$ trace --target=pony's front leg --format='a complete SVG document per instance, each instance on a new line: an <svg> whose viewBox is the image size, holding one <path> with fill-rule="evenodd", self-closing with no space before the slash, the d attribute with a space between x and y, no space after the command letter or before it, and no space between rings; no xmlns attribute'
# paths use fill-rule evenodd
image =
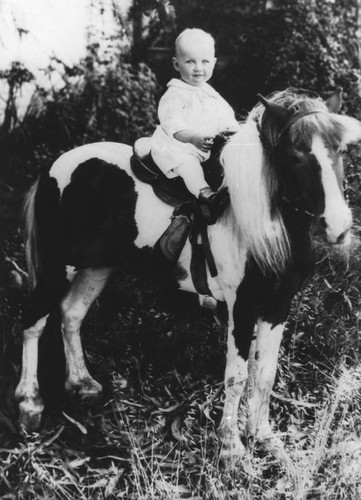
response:
<svg viewBox="0 0 361 500"><path fill-rule="evenodd" d="M227 354L225 374L225 400L222 418L219 431L221 442L221 450L220 457L225 466L234 466L246 451L240 437L240 430L238 426L238 412L241 399L245 391L248 377L248 357L254 331L255 319L253 312L249 307L242 308L240 302L240 296L236 301L228 303L229 318L227 344Z"/></svg>
<svg viewBox="0 0 361 500"><path fill-rule="evenodd" d="M79 271L72 283L68 293L61 303L62 321L62 332L66 362L66 375L65 390L70 394L79 396L83 400L93 399L99 396L102 391L101 385L91 377L85 363L80 335L80 329L82 322L92 303L99 295L103 289L112 270L107 268L101 269L87 269Z"/></svg>
<svg viewBox="0 0 361 500"><path fill-rule="evenodd" d="M22 370L20 381L15 391L15 397L19 404L19 425L29 431L37 430L40 426L44 405L39 393L39 388L37 372L38 368L38 348L39 340L46 324L47 316L43 316L34 325L24 330L23 335Z"/></svg>
<svg viewBox="0 0 361 500"><path fill-rule="evenodd" d="M225 399L221 423L219 428L219 432L221 443L221 449L220 458L226 466L235 463L244 454L245 450L244 446L240 438L240 431L238 425L238 411L241 398L244 392L247 381L248 373L247 361L240 357L236 348L233 333L233 328L228 326L227 355L225 375Z"/></svg>
<svg viewBox="0 0 361 500"><path fill-rule="evenodd" d="M248 414L247 433L258 439L266 450L275 454L284 449L280 440L273 434L269 419L270 398L275 379L280 345L284 328L284 324L279 324L274 326L268 322L259 320L257 327L257 336L255 342L255 347L251 350L255 357L250 360L250 368L248 406L249 410Z"/></svg>

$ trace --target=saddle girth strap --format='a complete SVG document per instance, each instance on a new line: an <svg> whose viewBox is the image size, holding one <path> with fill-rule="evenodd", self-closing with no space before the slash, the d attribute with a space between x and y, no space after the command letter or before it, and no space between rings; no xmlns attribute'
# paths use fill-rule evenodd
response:
<svg viewBox="0 0 361 500"><path fill-rule="evenodd" d="M208 286L207 273L207 264L211 275L213 277L217 276L217 271L214 259L210 247L208 235L207 225L202 215L198 209L195 209L193 224L189 238L192 249L192 253L190 267L192 279L195 289L199 294L213 296Z"/></svg>

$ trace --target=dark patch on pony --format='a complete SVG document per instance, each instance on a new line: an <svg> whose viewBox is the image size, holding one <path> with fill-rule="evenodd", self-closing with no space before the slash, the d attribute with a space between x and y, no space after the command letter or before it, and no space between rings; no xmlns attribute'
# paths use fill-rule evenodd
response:
<svg viewBox="0 0 361 500"><path fill-rule="evenodd" d="M281 276L270 271L262 271L254 260L247 262L244 278L237 291L236 301L233 309L235 343L240 355L247 361L256 322L259 318L269 323L274 327L285 322L289 313L292 299L314 267L314 256L313 247L308 235L306 237L300 232L299 236L292 240L292 258L287 269Z"/></svg>
<svg viewBox="0 0 361 500"><path fill-rule="evenodd" d="M79 269L85 268L114 267L129 258L129 251L132 247L138 233L134 216L137 197L134 180L125 172L116 166L96 158L92 158L79 165L71 176L71 181L65 188L62 194L60 224L62 241L61 248L62 261Z"/></svg>
<svg viewBox="0 0 361 500"><path fill-rule="evenodd" d="M292 153L292 162L288 161L288 157L284 152L279 154L277 150L275 154L278 170L280 171L279 180L278 203L282 203L282 199L293 203L295 208L299 210L304 210L315 215L321 214L324 210L325 205L324 192L322 186L321 168L314 154L304 151L300 151Z"/></svg>
<svg viewBox="0 0 361 500"><path fill-rule="evenodd" d="M311 222L310 216L297 212L288 204L284 204L281 209L284 222L289 235L291 257L284 272L280 275L270 271L263 271L254 260L250 260L246 266L244 278L237 291L237 296L234 308L234 330L235 342L240 354L244 359L248 359L249 351L253 335L255 323L259 318L275 326L286 321L288 316L293 297L300 289L305 280L314 271L315 259L314 245L311 239L309 230Z"/></svg>
<svg viewBox="0 0 361 500"><path fill-rule="evenodd" d="M31 326L40 318L53 310L68 289L69 283L66 277L66 264L79 268L113 267L126 258L137 235L137 230L134 217L135 205L137 196L134 187L134 181L128 174L116 167L96 158L92 158L78 166L71 177L71 181L61 196L57 181L46 172L40 178L34 202L34 215L37 222L37 248L42 266L38 271L37 283L24 309L24 328Z"/></svg>

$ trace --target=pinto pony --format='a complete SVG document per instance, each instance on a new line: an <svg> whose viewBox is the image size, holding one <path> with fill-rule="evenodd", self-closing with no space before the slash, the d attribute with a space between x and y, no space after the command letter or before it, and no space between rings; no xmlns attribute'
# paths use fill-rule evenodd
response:
<svg viewBox="0 0 361 500"><path fill-rule="evenodd" d="M225 375L225 402L220 428L223 458L238 457L245 451L239 434L245 433L256 437L271 450L277 442L269 421L269 400L275 377L280 342L292 299L313 268L314 260L311 227L316 220L322 220L326 238L331 245L348 246L352 217L343 195L341 153L347 144L361 139L361 122L338 114L341 104L341 90L325 101L312 93L290 89L261 100L223 149L221 156L224 172L223 184L229 191L230 203L216 223L208 228L208 236L218 275L212 278L208 273L208 285L214 300L226 303L228 314L228 333ZM127 145L105 142L85 145L63 154L46 173L42 174L28 195L26 208L27 250L28 269L32 288L24 313L24 337L21 379L16 390L16 397L20 403L20 422L28 429L39 427L43 408L37 377L38 343L50 313L60 305L66 366L65 389L85 399L101 393L101 385L91 377L85 364L80 337L81 324L90 306L101 292L114 266L135 271L147 255L152 266L151 249L169 224L172 208L156 197L151 187L135 178L130 168L131 148ZM190 270L191 247L188 241L176 265L168 267L169 276L181 290L195 292ZM248 393L247 418L243 418L244 428L238 428L239 403L244 392ZM249 372L253 375L250 389L245 391ZM154 261L155 273L163 274Z"/></svg>

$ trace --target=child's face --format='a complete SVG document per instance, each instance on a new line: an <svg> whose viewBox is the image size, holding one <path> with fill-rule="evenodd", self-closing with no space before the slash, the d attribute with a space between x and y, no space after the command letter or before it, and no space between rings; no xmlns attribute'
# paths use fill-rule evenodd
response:
<svg viewBox="0 0 361 500"><path fill-rule="evenodd" d="M192 46L185 41L179 44L176 53L176 57L173 58L173 64L176 70L180 73L182 80L191 85L196 86L200 86L211 78L216 61L213 44L206 41L200 40L200 43L195 46Z"/></svg>

